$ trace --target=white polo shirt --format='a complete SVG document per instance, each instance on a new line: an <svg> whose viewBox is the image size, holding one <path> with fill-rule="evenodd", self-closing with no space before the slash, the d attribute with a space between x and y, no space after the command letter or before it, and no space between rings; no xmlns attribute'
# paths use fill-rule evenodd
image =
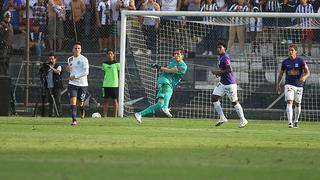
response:
<svg viewBox="0 0 320 180"><path fill-rule="evenodd" d="M88 86L88 82L87 77L89 74L89 65L88 60L85 56L81 55L80 55L77 57L72 56L68 58L68 66L70 66L70 77L73 76L77 79L73 80L69 80L69 84L77 86Z"/></svg>

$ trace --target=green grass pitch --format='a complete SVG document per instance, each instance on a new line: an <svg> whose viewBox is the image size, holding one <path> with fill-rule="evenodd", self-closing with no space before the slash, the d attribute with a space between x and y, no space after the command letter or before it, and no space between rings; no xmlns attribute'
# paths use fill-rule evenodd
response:
<svg viewBox="0 0 320 180"><path fill-rule="evenodd" d="M238 128L239 120L232 120L220 127L215 127L213 120L197 120L150 118L144 118L142 124L138 125L133 118L117 119L113 118L103 119L94 119L88 118L80 121L78 127L70 127L70 118L62 118L0 117L0 180L60 180L104 179L116 180L120 179L141 180L146 179L150 180L181 179L185 180L206 179L230 180L237 179L252 180L275 180L279 179L302 180L320 179L320 124L316 122L301 122L299 129L288 129L286 121L250 121L247 127L243 129Z"/></svg>

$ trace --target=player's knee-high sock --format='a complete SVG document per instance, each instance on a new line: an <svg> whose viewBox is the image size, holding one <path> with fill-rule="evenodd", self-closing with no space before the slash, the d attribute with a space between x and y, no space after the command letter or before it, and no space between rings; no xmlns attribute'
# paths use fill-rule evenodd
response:
<svg viewBox="0 0 320 180"><path fill-rule="evenodd" d="M169 88L169 85L166 90L167 93L166 94L163 98L163 102L164 100L162 108L168 108L169 107L169 103L173 92L172 88Z"/></svg>
<svg viewBox="0 0 320 180"><path fill-rule="evenodd" d="M243 120L245 119L242 106L241 107L240 103L237 103L234 107L240 119Z"/></svg>
<svg viewBox="0 0 320 180"><path fill-rule="evenodd" d="M164 99L164 103L162 107L163 108L168 108L169 106L169 104L170 98L165 97Z"/></svg>
<svg viewBox="0 0 320 180"><path fill-rule="evenodd" d="M221 105L220 101L217 101L212 104L214 104L214 108L220 117L223 117L224 115Z"/></svg>
<svg viewBox="0 0 320 180"><path fill-rule="evenodd" d="M73 120L75 120L77 115L77 109L76 105L71 105L71 116Z"/></svg>
<svg viewBox="0 0 320 180"><path fill-rule="evenodd" d="M294 122L298 122L301 111L301 106L295 106L294 113L295 111L295 115Z"/></svg>
<svg viewBox="0 0 320 180"><path fill-rule="evenodd" d="M292 105L293 107L293 105L291 104L287 104L286 110L287 112L288 123L292 123L293 111Z"/></svg>
<svg viewBox="0 0 320 180"><path fill-rule="evenodd" d="M80 111L81 114L85 113L84 112L84 105L79 107Z"/></svg>
<svg viewBox="0 0 320 180"><path fill-rule="evenodd" d="M147 114L151 113L158 109L162 108L163 104L162 104L159 102L155 104L150 106L144 110L138 113L142 116L143 116Z"/></svg>

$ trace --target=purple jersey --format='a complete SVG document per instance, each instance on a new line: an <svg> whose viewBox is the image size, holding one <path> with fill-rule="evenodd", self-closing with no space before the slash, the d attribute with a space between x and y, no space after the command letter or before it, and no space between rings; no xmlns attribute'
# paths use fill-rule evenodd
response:
<svg viewBox="0 0 320 180"><path fill-rule="evenodd" d="M300 83L298 80L303 76L303 69L307 66L304 60L300 57L295 57L297 58L293 60L289 58L285 59L282 63L281 70L284 71L285 71L286 76L285 80L285 84L294 85L292 86L302 87L304 83Z"/></svg>
<svg viewBox="0 0 320 180"><path fill-rule="evenodd" d="M221 70L225 70L231 66L230 61L229 55L227 53L223 53L225 54L220 55L218 59L218 65ZM236 84L236 77L234 73L232 72L225 74L221 76L220 82L225 85L234 84Z"/></svg>

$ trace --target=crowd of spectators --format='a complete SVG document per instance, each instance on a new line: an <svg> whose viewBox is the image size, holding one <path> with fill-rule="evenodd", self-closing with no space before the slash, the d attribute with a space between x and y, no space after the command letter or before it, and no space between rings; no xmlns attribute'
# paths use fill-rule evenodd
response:
<svg viewBox="0 0 320 180"><path fill-rule="evenodd" d="M317 13L320 5L320 1L314 0L208 0L106 0L29 0L29 12L31 31L29 36L36 55L41 56L44 51L63 51L64 40L79 41L97 40L99 51L103 51L106 48L117 49L119 45L120 17L120 13L122 9L132 10L169 11L197 11L202 12L206 11L239 12L287 12L310 13ZM234 39L237 37L240 47L240 53L244 53L245 36L253 42L255 39L260 37L261 32L271 30L264 27L279 25L288 26L294 23L288 19L278 22L269 19L251 18L249 25L229 26L218 26L213 29L208 27L209 32L203 39L203 55L212 55L213 44L218 40L222 40L227 42L228 49L232 50ZM3 0L0 6L2 12L9 10L12 14L12 23L15 34L25 33L26 17L26 0ZM140 24L146 40L152 40L147 45L149 48L149 52L154 52L154 34L158 32L159 27L168 25L173 17L162 17L160 21L155 21L151 19L140 19ZM307 55L311 55L312 41L314 37L313 31L308 29L309 25L309 20L305 19L303 23L306 29L302 32L301 37L303 44L303 53ZM187 17L187 22L198 21L213 21L208 17L202 18L196 17ZM190 34L191 38L195 38L197 29L195 27ZM252 43L254 53L257 49L257 43ZM307 43L308 52L306 52L305 43ZM283 41L291 42L290 38ZM266 34L274 35L270 32ZM233 21L240 20L235 18ZM148 35L148 31L152 33Z"/></svg>

